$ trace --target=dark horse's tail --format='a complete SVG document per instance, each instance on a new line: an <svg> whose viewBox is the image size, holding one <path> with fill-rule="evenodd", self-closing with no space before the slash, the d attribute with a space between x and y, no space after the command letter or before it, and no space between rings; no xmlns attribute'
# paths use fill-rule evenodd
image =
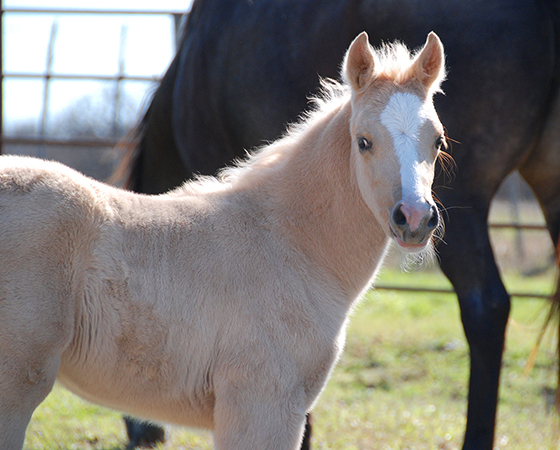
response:
<svg viewBox="0 0 560 450"><path fill-rule="evenodd" d="M537 341L526 364L524 372L526 376L528 373L534 366L540 345L548 329L552 326L556 327L557 337L557 344L556 349L558 360L557 381L557 385L554 402L557 413L560 414L560 237L559 235L558 244L556 247L556 286L554 294L550 298L550 308L544 324L537 339Z"/></svg>
<svg viewBox="0 0 560 450"><path fill-rule="evenodd" d="M558 379L555 397L555 403L556 411L560 414L560 236L556 247L557 279L556 289L554 294L551 299L551 306L545 325L545 329L551 324L557 326L557 340L558 338L557 347L558 367L557 375Z"/></svg>
<svg viewBox="0 0 560 450"><path fill-rule="evenodd" d="M121 162L111 178L111 183L136 192L156 194L166 191L181 184L186 178L175 141L172 126L172 103L174 86L178 70L180 57L179 52L173 60L153 96L146 112L137 125L118 146L125 151ZM164 174L158 169L165 168ZM175 167L175 172L168 168Z"/></svg>

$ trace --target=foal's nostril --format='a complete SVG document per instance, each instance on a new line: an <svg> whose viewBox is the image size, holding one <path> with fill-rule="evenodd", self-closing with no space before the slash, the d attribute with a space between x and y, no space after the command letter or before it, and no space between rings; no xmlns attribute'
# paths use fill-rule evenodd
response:
<svg viewBox="0 0 560 450"><path fill-rule="evenodd" d="M407 219L405 215L402 210L401 206L395 208L393 212L392 218L395 225L400 226L405 226L407 223Z"/></svg>
<svg viewBox="0 0 560 450"><path fill-rule="evenodd" d="M435 228L438 226L439 222L439 214L436 206L432 206L431 209L431 217L427 224L429 228Z"/></svg>

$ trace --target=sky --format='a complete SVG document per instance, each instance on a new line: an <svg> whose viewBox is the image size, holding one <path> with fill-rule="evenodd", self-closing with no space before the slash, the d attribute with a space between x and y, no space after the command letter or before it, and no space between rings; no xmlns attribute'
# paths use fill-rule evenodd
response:
<svg viewBox="0 0 560 450"><path fill-rule="evenodd" d="M119 50L123 26L126 37L124 41L124 74L135 76L162 77L174 54L175 48L173 19L170 15L82 14L38 14L5 12L3 16L2 40L4 81L3 86L3 104L4 130L8 135L16 123L24 121L40 122L45 84L43 80L10 78L9 73L46 73L48 42L55 22L56 28L52 66L52 74L74 74L117 75L119 71ZM189 11L191 0L2 0L4 9L80 9ZM115 89L115 82L81 81L67 81L52 79L49 90L49 119L84 96L99 96L103 90ZM139 110L155 82L123 82L122 89Z"/></svg>

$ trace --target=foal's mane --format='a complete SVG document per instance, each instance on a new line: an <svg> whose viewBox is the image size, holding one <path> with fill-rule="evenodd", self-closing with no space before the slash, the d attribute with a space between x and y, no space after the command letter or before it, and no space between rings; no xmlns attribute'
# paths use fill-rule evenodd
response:
<svg viewBox="0 0 560 450"><path fill-rule="evenodd" d="M279 170L298 147L298 143L313 126L322 119L336 112L351 98L349 85L332 79L320 79L319 93L309 98L309 108L301 115L297 121L289 125L286 132L277 140L247 152L245 159L236 161L233 166L222 169L216 177L208 176L199 176L193 181L189 181L173 192L176 196L221 191L229 189L243 181L244 185L248 185L257 178L264 177L272 171ZM404 83L411 77L410 68L415 57L404 44L394 42L389 44L383 44L379 49L373 49L375 61L376 77L391 81L396 84Z"/></svg>
<svg viewBox="0 0 560 450"><path fill-rule="evenodd" d="M319 93L309 98L309 108L299 117L298 121L288 125L287 129L281 137L274 141L246 152L246 158L236 160L234 164L221 170L216 177L212 176L198 176L194 181L188 181L171 193L177 195L190 195L227 190L243 182L243 185L248 185L257 178L266 178L268 174L279 169L298 148L298 144L306 133L319 121L329 115L334 113L350 99L350 90L348 86L332 79L321 79Z"/></svg>
<svg viewBox="0 0 560 450"><path fill-rule="evenodd" d="M309 98L308 109L302 113L296 122L288 125L287 129L279 139L271 143L266 144L247 154L247 158L237 162L234 166L223 169L219 175L221 180L228 183L232 183L254 171L259 172L263 170L274 170L277 166L281 166L283 161L295 150L305 134L320 120L335 113L344 104L351 99L349 87L331 79L321 79L319 93Z"/></svg>

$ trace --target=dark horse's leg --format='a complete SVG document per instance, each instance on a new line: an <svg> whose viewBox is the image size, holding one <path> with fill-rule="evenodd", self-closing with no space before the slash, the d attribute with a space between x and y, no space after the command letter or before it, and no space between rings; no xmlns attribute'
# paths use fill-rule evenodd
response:
<svg viewBox="0 0 560 450"><path fill-rule="evenodd" d="M510 305L509 296L502 282L494 257L488 233L487 218L492 197L505 177L531 157L530 153L539 137L539 132L549 112L552 65L550 55L555 46L550 35L545 34L542 25L550 17L541 7L528 6L526 13L515 13L510 20L499 21L500 35L509 37L499 43L478 30L464 30L470 36L449 55L450 76L446 88L450 100L447 104L440 99L445 109L440 109L450 137L461 141L451 151L458 168L450 185L446 188L440 183L435 186L436 192L446 209L443 215L445 223L445 241L438 246L442 270L454 286L458 298L464 330L470 349L470 372L467 419L463 450L492 450L495 427L501 364ZM469 59L455 60L461 49L469 49ZM507 41L507 51L500 45ZM538 175L540 167L535 169L535 179ZM463 75L453 77L452 73ZM484 77L480 71L484 67Z"/></svg>
<svg viewBox="0 0 560 450"><path fill-rule="evenodd" d="M442 270L453 284L459 300L462 321L471 352L471 373L469 387L467 421L464 449L491 450L494 432L498 390L505 331L510 308L509 297L501 280L493 256L487 230L487 217L489 202L479 204L476 209L453 208L452 203L443 203L450 206L447 214L445 243L439 246Z"/></svg>
<svg viewBox="0 0 560 450"><path fill-rule="evenodd" d="M127 450L132 450L139 447L146 448L154 448L159 443L163 443L165 440L165 431L162 427L139 421L128 416L124 416L127 434L129 439L129 443L127 446Z"/></svg>
<svg viewBox="0 0 560 450"><path fill-rule="evenodd" d="M309 450L311 449L312 421L312 416L308 413L306 417L306 422L305 426L303 439L302 441L301 450Z"/></svg>

